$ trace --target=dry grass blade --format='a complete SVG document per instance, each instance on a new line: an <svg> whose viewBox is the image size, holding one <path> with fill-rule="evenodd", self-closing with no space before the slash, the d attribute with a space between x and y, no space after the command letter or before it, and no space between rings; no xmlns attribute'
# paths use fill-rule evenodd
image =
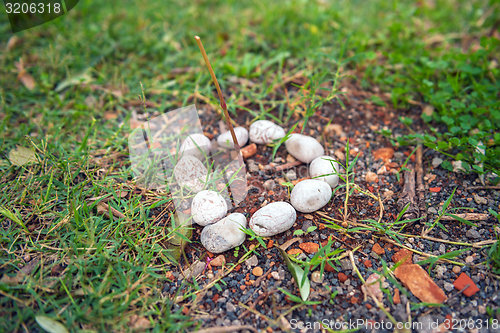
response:
<svg viewBox="0 0 500 333"><path fill-rule="evenodd" d="M298 241L301 239L297 237L292 239L291 239L286 242L280 246L281 249L285 251L286 251L287 248L297 241Z"/></svg>
<svg viewBox="0 0 500 333"><path fill-rule="evenodd" d="M380 309L380 310L384 312L389 319L394 325L395 329L397 326L397 323L395 319L387 310L384 306L373 293L371 289L366 283L366 282L358 269L353 256L353 252L349 250L348 254L354 271L355 271L362 283L362 284L366 286L366 289L369 295ZM399 332L398 328L394 332Z"/></svg>
<svg viewBox="0 0 500 333"><path fill-rule="evenodd" d="M452 214L460 218L470 221L483 221L487 220L490 216L489 214L477 213L464 213L460 214ZM441 217L441 220L452 221L450 220L455 220L457 219L453 216L445 215Z"/></svg>

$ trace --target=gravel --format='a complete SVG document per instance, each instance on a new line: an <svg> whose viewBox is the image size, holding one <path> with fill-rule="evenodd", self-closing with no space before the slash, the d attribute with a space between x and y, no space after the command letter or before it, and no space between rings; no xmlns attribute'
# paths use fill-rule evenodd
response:
<svg viewBox="0 0 500 333"><path fill-rule="evenodd" d="M468 249L459 256L448 259L457 263L436 262L431 269L427 263L422 266L426 272L430 268L430 276L449 298L444 307L416 306L411 311L411 318L422 323L443 322L447 315L457 319L485 320L489 318L486 307L496 310L500 307L499 282L490 275L486 251L445 242L471 243L494 239L496 220L474 221L477 228L455 221L441 221L427 235L436 239L425 240L419 237L428 222L432 224L445 202L455 190L450 208L466 207L482 214L490 208L498 211L500 191L470 189L481 184L476 175L450 172L442 168L443 156L424 148L423 166L425 176L424 187L426 219L407 225L402 232L416 236L411 241L407 238L399 239L404 245L428 254L441 255L457 250ZM282 288L295 295L299 294L286 265L274 246L282 244L295 237L292 232L300 229L304 230L313 225L319 228L314 232L302 235L286 250L297 249L302 242L324 242L329 235L333 237L333 249L351 250L360 247L354 254L354 260L364 279L382 267L381 259L391 268L394 264L391 258L401 247L381 239L381 234L369 232L345 233L337 229L320 227L329 223L312 212L313 219L305 218L305 214L297 212L297 220L287 232L264 238L265 243L274 242L267 250L260 247L255 251L260 255L253 255L216 286L212 286L197 305L204 307L198 311L209 315L201 319L203 328L219 325L249 325L263 332L270 323L254 314L238 318L245 310L237 304L242 303L271 318L275 318L294 305L278 288ZM333 118L340 123L353 151L362 152L356 165L354 181L362 187L382 196L384 201L384 215L382 223L391 223L399 213L396 204L402 189L396 173L414 148L399 146L390 161L375 160L372 152L390 145L377 131L386 125L398 136L406 129L391 125L397 122L397 115L390 116L393 111L371 105L369 109L363 102L369 96L360 91L358 95L352 95L346 111L339 107L325 106L320 110L327 119ZM325 270L323 280L318 277L319 266L309 275L313 284L313 290L308 300L321 302L314 307L310 306L294 310L286 316L287 323L301 321L305 324L326 319L387 321L386 316L371 299L365 301L361 289L361 283L348 258L333 263L337 271L331 272ZM259 145L257 154L245 162L250 173L248 198L235 210L252 216L263 202L289 201L287 188L278 184L277 179L282 177L265 168L271 163L272 148ZM360 223L365 219L378 219L378 203L358 193L350 198L349 214ZM419 304L420 300L410 293L408 297L401 291L399 304L391 303L384 293L383 305L398 320L403 321L408 319L407 304ZM321 210L324 215L340 220L345 198L341 188ZM468 297L458 292L452 283L463 273L470 277L480 290L475 295ZM199 249L199 230L194 230L193 243L185 248L190 262L194 262L206 252ZM182 287L180 280L164 284L162 291L171 296L188 292L188 288ZM324 149L329 157L344 154L345 142L338 138ZM197 268L202 268L197 281L202 288L208 281L208 276L215 276L220 268L205 269L205 262L200 262ZM308 134L319 127L326 126L327 120L313 116L303 132ZM225 252L227 269L237 262L245 252L241 246L236 258L233 250ZM377 172L384 166L387 170L378 175L378 183L364 183L367 171ZM258 265L265 274L269 269L271 273L257 284L251 270ZM288 163L285 147L279 147L274 163ZM419 108L414 108L406 116L415 114L413 130L420 131ZM372 250L376 242L386 251L378 259ZM247 248L258 243L248 237L243 245ZM339 271L348 276L344 284L338 281ZM296 258L306 260L315 255L302 253ZM268 291L272 293L252 305L261 294ZM388 292L394 295L395 285L389 282ZM374 267L367 268L363 263L369 259ZM413 262L426 258L416 254ZM459 210L452 213L468 213L472 210ZM281 332L277 326L273 326L273 332ZM377 332L391 332L394 330L377 330ZM335 290L337 294L332 301L331 296ZM180 304L171 310L180 309ZM391 193L386 198L383 193ZM297 333L301 329L291 329Z"/></svg>

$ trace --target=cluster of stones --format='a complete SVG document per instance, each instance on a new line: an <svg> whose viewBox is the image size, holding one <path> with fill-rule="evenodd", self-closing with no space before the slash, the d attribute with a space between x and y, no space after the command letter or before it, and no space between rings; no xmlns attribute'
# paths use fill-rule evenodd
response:
<svg viewBox="0 0 500 333"><path fill-rule="evenodd" d="M332 195L332 189L338 185L339 178L336 174L339 170L339 165L332 157L326 156L323 146L314 138L306 135L298 134L292 134L285 142L285 146L289 154L301 162L309 164L309 174L312 179L300 181L292 190L290 198L290 204L286 202L276 202L268 204L256 211L250 219L248 225L257 235L265 237L272 236L286 231L294 225L297 215L296 211L304 213L310 213L319 210L328 203ZM189 187L193 192L197 193L192 201L191 210L192 218L194 222L204 227L201 236L201 242L206 249L213 253L221 253L242 244L247 236L242 229L247 227L247 219L243 214L235 213L226 216L228 209L225 199L217 192L203 189L204 182L208 177L208 171L201 161L204 157L203 150L207 156L211 150L210 140L202 134L196 134L187 139L181 147L181 153L191 151L198 153L184 154L174 169L174 174L179 185ZM242 127L238 127L234 129L239 144L242 148L248 141L258 144L269 144L286 137L285 129L267 120L259 120L252 124L249 131ZM234 144L230 131L220 134L217 140L218 145L227 148L233 148ZM201 146L203 149L193 149Z"/></svg>

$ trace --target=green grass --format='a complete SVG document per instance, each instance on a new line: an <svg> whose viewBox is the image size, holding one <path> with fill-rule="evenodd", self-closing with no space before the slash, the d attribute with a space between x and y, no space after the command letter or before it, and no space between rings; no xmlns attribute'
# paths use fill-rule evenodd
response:
<svg viewBox="0 0 500 333"><path fill-rule="evenodd" d="M288 108L286 96L272 87L301 70L311 80L311 88L318 89L320 81L333 81L350 69L363 88L372 89L375 84L390 95L394 106L406 110L416 101L434 106L432 117L423 118L429 124L426 133L415 133L392 139L404 144L420 142L447 155L444 167L451 168L452 159L462 160L464 167L478 173L500 170L500 133L498 40L489 37L498 26L500 7L497 1L421 1L422 5L411 2L389 1L297 1L267 2L261 1L173 2L139 1L81 2L70 13L47 24L17 34L19 44L9 51L4 48L12 34L3 8L0 17L0 117L2 135L0 141L3 162L0 166L1 248L0 268L10 276L15 276L26 255L40 260L30 274L13 284L0 282L1 331L40 329L33 317L43 315L58 319L70 330L118 331L129 330L127 323L133 314L145 317L156 325L155 331L181 331L192 323L181 314L170 310L171 302L160 293L172 257L164 245L174 232L153 223L151 205L166 206L168 197L143 195L134 191L127 156L128 125L131 113L125 104L139 100L143 83L148 101L158 103L160 112L193 103L192 94L197 93L215 106L218 102L193 36L201 36L232 113L243 111L237 101L249 99L253 117L271 119L269 111L277 111L275 121L284 122L295 112ZM31 149L37 154L37 163L22 167L14 166L7 161L8 154L17 144ZM15 63L21 59L37 83L31 92L18 81ZM89 199L109 194L106 203L124 216L111 218L104 214L97 214L98 200ZM307 117L320 102L314 96L304 94ZM232 76L253 80L256 85L233 84ZM487 147L484 153L474 147L480 142ZM117 119L105 119L110 112L117 114ZM121 197L120 190L127 190L127 196ZM409 119L401 121L411 128Z"/></svg>

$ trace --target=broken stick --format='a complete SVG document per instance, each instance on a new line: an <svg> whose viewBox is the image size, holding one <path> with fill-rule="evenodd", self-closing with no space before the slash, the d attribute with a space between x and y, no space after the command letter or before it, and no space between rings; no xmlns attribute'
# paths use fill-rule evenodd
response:
<svg viewBox="0 0 500 333"><path fill-rule="evenodd" d="M422 149L422 145L418 145L416 152L416 164L415 168L416 174L416 183L417 189L416 187L418 202L418 206L420 213L420 217L425 218L427 215L427 211L425 205L425 192L424 179L423 181L424 174L422 162L422 156L423 154Z"/></svg>
<svg viewBox="0 0 500 333"><path fill-rule="evenodd" d="M410 171L404 171L404 186L399 198L397 205L400 212L408 205L409 205L404 215L403 214L403 219L415 219L420 216L420 212L418 206L418 200L415 194L415 172L411 166L409 166Z"/></svg>

